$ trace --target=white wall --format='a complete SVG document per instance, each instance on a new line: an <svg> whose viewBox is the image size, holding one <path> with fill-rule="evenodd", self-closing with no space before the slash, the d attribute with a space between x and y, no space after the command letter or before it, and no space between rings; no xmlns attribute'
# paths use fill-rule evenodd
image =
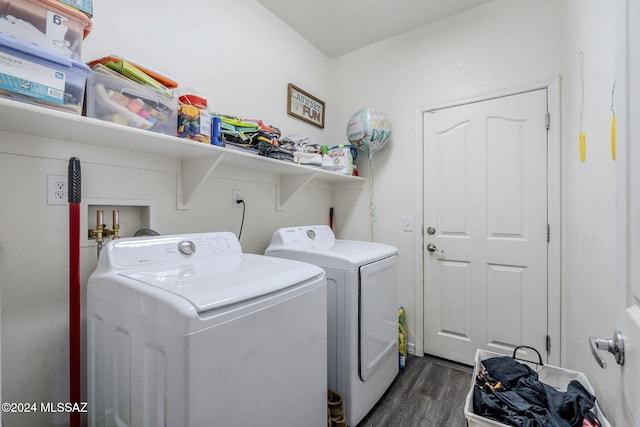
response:
<svg viewBox="0 0 640 427"><path fill-rule="evenodd" d="M327 185L319 183L304 188L287 203L283 211L276 211L276 176L257 172L217 169L193 198L190 210L176 210L176 184L182 166L179 160L24 136L2 132L2 120L0 116L0 219L0 275L2 327L2 399L11 402L68 402L68 209L63 206L47 206L47 174L67 175L68 158L77 155L82 162L82 200L110 200L154 205L152 227L163 234L189 232L229 230L238 233L242 210L231 208L231 188L243 189L247 210L241 242L246 252L263 253L275 228L286 226L327 222L333 194ZM83 46L83 61L114 54L133 59L170 75L183 86L189 86L208 96L210 104L215 111L263 120L279 127L284 134L299 133L324 142L327 132L286 115L286 87L291 82L322 99L330 97L329 61L254 0L218 0L210 2L95 0L94 28ZM5 426L67 426L67 414L27 414L3 414ZM96 251L94 246L81 249L83 289L96 263ZM110 212L105 212L107 226L111 227ZM95 219L91 217L88 222L93 229ZM86 381L82 393L86 397Z"/></svg>
<svg viewBox="0 0 640 427"><path fill-rule="evenodd" d="M324 135L321 130L286 115L286 83L293 83L321 99L327 99L331 85L328 78L329 60L257 2L252 0L185 1L181 3L167 0L154 1L94 0L93 30L83 45L82 56L85 61L112 54L132 59L173 77L181 86L195 89L208 97L210 107L216 112L260 119L281 127L288 133L298 132L322 140Z"/></svg>
<svg viewBox="0 0 640 427"><path fill-rule="evenodd" d="M401 260L400 301L407 310L410 342L420 345L422 329L421 270L420 229L422 221L422 165L420 156L421 124L416 122L416 112L422 109L520 88L542 82L549 83L560 74L562 27L562 6L558 1L516 2L497 0L477 8L336 59L331 70L338 100L336 110L340 122L346 123L351 114L364 105L373 105L386 112L393 124L392 141L374 156L374 182L377 220L374 239L398 246ZM343 232L352 238L368 239L368 194L362 194L358 205L351 212ZM414 232L402 232L402 216L414 216L416 227ZM367 159L363 156L360 167L367 176Z"/></svg>
<svg viewBox="0 0 640 427"><path fill-rule="evenodd" d="M376 215L374 240L398 246L401 256L401 302L407 309L411 342L416 343L417 322L422 322L420 265L421 161L415 158L416 146L421 140L416 122L416 110L517 88L561 77L562 96L563 194L563 364L588 373L610 418L615 422L616 396L612 382L591 358L586 341L589 334L608 339L614 328L605 310L613 305L607 286L614 283L615 257L614 165L607 159L607 139L611 81L613 76L612 21L608 6L594 0L547 0L523 2L500 0L330 61L252 0L219 0L212 2L185 2L181 10L172 1L95 0L94 29L82 48L84 61L112 53L129 57L171 75L182 84L208 95L213 108L219 112L263 119L280 127L284 133L301 133L326 143L345 141L345 126L352 113L364 106L376 106L388 114L394 126L393 140L374 157ZM0 182L13 184L0 186L0 207L0 272L2 328L2 398L6 401L67 401L67 209L46 205L46 174L65 174L69 156L80 156L83 169L83 198L152 200L156 207L154 228L163 233L212 230L238 230L240 213L228 203L231 188L243 188L249 206L242 243L246 251L261 252L266 247L272 230L280 226L310 223L325 223L329 206L336 206L336 223L340 237L369 240L368 192L332 192L321 186L306 188L280 212L275 212L275 184L274 177L217 172L196 195L189 211L176 211L176 176L180 169L179 161L0 133ZM292 82L327 102L327 127L324 131L286 116L286 84ZM578 51L585 51L585 129L588 140L588 162L582 165L577 161L578 75ZM5 417L5 425L38 426L66 424L66 417L38 414L31 417ZM84 282L95 265L95 248L82 249L82 274ZM400 220L406 215L414 216L416 231L403 233ZM366 156L360 156L360 168L366 177L369 172ZM199 12L190 7L197 3Z"/></svg>
<svg viewBox="0 0 640 427"><path fill-rule="evenodd" d="M602 406L613 423L619 411L618 369L601 370L592 357L587 343L589 335L610 339L615 328L614 294L615 272L615 164L609 155L609 129L611 94L615 62L613 9L599 2L578 0L522 2L496 0L490 3L400 36L334 59L331 70L335 89L337 122L346 123L352 113L365 105L377 106L390 116L394 129L391 143L374 156L375 194L377 219L374 239L398 246L401 257L401 279L400 302L406 307L409 325L409 341L420 349L422 313L421 293L422 279L419 229L412 233L401 231L402 216L415 215L416 225L420 225L422 165L416 155L421 139L421 127L415 112L425 107L434 107L552 81L558 75L561 80L562 121L561 125L562 167L562 355L563 366L586 372L595 387ZM369 239L367 193L360 196L344 225L343 233L350 238ZM588 160L583 164L578 161L578 124L580 100L579 51L585 52L585 90L584 129L587 134ZM364 157L360 169L367 175L367 163Z"/></svg>
<svg viewBox="0 0 640 427"><path fill-rule="evenodd" d="M564 343L563 351L565 364L571 368L585 372L593 384L609 420L615 425L623 425L620 394L620 368L609 354L601 354L607 359L608 369L602 370L591 355L588 345L589 335L610 340L616 327L617 316L616 293L616 163L611 159L610 139L611 97L616 65L615 11L619 4L613 7L594 0L571 0L565 2L567 15L565 55L562 66L563 81L563 163L565 184L564 211L565 246L563 255L564 277L563 309ZM584 53L583 73L584 81L584 100L583 127L587 140L587 160L583 164L579 160L578 142L579 138L581 101L580 52ZM621 99L618 93L618 108L622 108Z"/></svg>

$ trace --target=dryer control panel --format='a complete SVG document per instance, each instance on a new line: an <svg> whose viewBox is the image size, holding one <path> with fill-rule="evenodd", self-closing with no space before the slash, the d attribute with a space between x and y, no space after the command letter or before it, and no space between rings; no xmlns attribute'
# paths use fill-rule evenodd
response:
<svg viewBox="0 0 640 427"><path fill-rule="evenodd" d="M276 231L273 235L270 248L286 247L299 247L303 248L318 247L331 247L335 242L335 236L331 228L326 225L315 225L311 226L305 226L282 228Z"/></svg>

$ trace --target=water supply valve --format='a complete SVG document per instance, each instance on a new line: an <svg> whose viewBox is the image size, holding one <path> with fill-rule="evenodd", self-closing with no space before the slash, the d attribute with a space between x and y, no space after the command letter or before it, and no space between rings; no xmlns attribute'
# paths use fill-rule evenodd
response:
<svg viewBox="0 0 640 427"><path fill-rule="evenodd" d="M89 230L88 235L89 239L97 240L97 255L99 256L105 238L110 238L115 239L119 238L119 210L113 210L112 215L113 225L113 229L108 229L104 223L104 210L96 210L96 228L92 230Z"/></svg>

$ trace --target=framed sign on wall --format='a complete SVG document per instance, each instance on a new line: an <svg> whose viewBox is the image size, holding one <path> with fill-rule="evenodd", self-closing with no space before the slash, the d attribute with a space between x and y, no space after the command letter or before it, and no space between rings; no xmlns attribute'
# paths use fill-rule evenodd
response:
<svg viewBox="0 0 640 427"><path fill-rule="evenodd" d="M305 91L290 83L288 84L287 109L287 114L321 128L324 128L325 112L325 102L311 95Z"/></svg>

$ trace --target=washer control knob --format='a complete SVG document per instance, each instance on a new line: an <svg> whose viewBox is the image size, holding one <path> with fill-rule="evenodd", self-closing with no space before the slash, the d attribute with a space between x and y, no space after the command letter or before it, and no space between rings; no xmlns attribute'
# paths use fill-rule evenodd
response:
<svg viewBox="0 0 640 427"><path fill-rule="evenodd" d="M196 246L192 241L186 240L182 240L178 245L178 249L181 254L189 256L194 254L196 251Z"/></svg>

